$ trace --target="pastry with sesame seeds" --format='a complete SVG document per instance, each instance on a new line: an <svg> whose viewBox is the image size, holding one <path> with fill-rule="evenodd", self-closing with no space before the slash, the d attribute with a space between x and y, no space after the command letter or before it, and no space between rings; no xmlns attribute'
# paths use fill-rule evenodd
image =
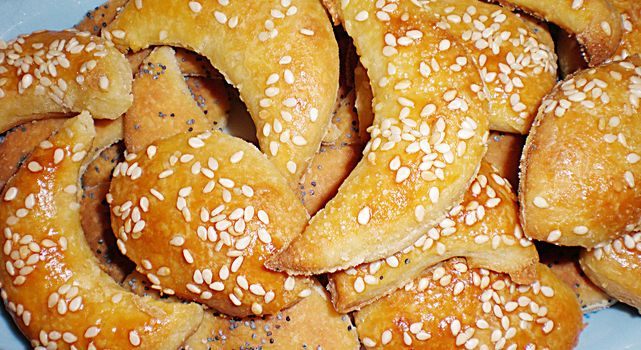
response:
<svg viewBox="0 0 641 350"><path fill-rule="evenodd" d="M570 288L573 290L584 314L594 312L609 307L615 303L617 300L610 296L589 279L583 271L579 263L579 254L582 249L577 247L561 247L539 242L537 246L540 256L541 263L549 267L552 272Z"/></svg>
<svg viewBox="0 0 641 350"><path fill-rule="evenodd" d="M506 275L483 269L472 268L462 259L452 259L429 269L399 290L355 313L355 320L360 338L365 349L423 349L438 350L461 349L543 349L568 350L577 345L579 334L583 327L581 310L572 291L544 265L538 265L538 277L534 283L522 285L516 284Z"/></svg>
<svg viewBox="0 0 641 350"><path fill-rule="evenodd" d="M170 303L139 297L117 285L99 266L83 237L79 207L79 177L83 159L89 150L94 134L94 129L91 116L84 112L77 117L67 120L61 130L34 151L3 191L0 218L3 233L0 240L4 248L0 258L3 268L0 274L0 294L11 316L34 348L40 350L55 348L105 348L176 349L198 326L202 318L202 308L194 304Z"/></svg>
<svg viewBox="0 0 641 350"><path fill-rule="evenodd" d="M201 109L192 94L179 68L173 49L169 47L163 46L157 48L144 60L135 77L132 90L134 98L132 106L128 109L124 118L124 133L127 150L134 153L144 151L148 145L157 140L170 137L182 133L198 133L212 129L214 125ZM224 118L225 114L216 116L216 110L212 110L211 116L221 123Z"/></svg>
<svg viewBox="0 0 641 350"><path fill-rule="evenodd" d="M120 14L107 28L116 44L126 46L135 51L159 44L184 47L205 56L239 91L255 123L260 147L294 188L314 155L318 150L329 123L337 92L339 73L338 47L330 23L321 4L316 0L281 1L180 1L145 1L138 6L131 0Z"/></svg>
<svg viewBox="0 0 641 350"><path fill-rule="evenodd" d="M609 0L495 0L509 8L516 8L549 22L553 23L570 33L574 35L583 48L586 61L593 67L601 64L614 55L619 46L622 35L622 27L619 13Z"/></svg>
<svg viewBox="0 0 641 350"><path fill-rule="evenodd" d="M531 283L535 277L538 254L532 242L523 236L518 217L518 209L515 195L506 180L499 176L487 162L483 162L479 174L470 187L463 202L450 210L448 216L435 227L431 229L402 251L388 257L329 275L329 287L335 307L341 312L348 312L356 310L392 292L414 278L427 268L452 257L466 257L471 266L487 268L495 271L508 273L514 281L521 283Z"/></svg>
<svg viewBox="0 0 641 350"><path fill-rule="evenodd" d="M631 232L610 242L603 243L591 250L582 250L579 261L582 268L588 278L611 296L622 302L632 306L641 312L641 279L638 278L641 274L641 232Z"/></svg>
<svg viewBox="0 0 641 350"><path fill-rule="evenodd" d="M519 167L522 150L525 143L526 136L522 135L492 131L488 140L488 149L484 159L491 164L497 171L499 175L508 180L511 186L516 189L519 183Z"/></svg>
<svg viewBox="0 0 641 350"><path fill-rule="evenodd" d="M363 144L365 144L370 140L370 136L368 129L373 123L374 115L372 103L373 99L373 95L369 79L366 69L360 63L354 68L355 102L355 107L358 117L359 123L358 127L359 131L359 136Z"/></svg>
<svg viewBox="0 0 641 350"><path fill-rule="evenodd" d="M445 217L447 211L460 202L479 169L488 135L487 103L478 99L473 87L483 85L479 71L468 58L467 49L455 40L446 48L440 43L453 37L436 26L437 20L430 9L424 8L409 0L393 3L352 0L341 4L328 1L340 10L340 18L353 39L372 84L375 116L374 125L369 129L372 138L365 148L364 157L339 189L337 195L313 217L304 233L296 238L285 250L267 261L268 267L298 274L315 274L336 271L384 258L408 246ZM385 38L387 32L393 33L407 45L389 46ZM448 67L461 61L461 69L453 80Z"/></svg>
<svg viewBox="0 0 641 350"><path fill-rule="evenodd" d="M521 161L521 177L519 193L522 223L526 236L559 245L594 247L600 242L609 241L624 234L631 234L639 230L641 221L641 188L637 186L641 172L641 143L637 131L640 127L641 73L641 56L631 56L625 60L578 72L559 83L543 102L526 142Z"/></svg>
<svg viewBox="0 0 641 350"><path fill-rule="evenodd" d="M49 118L86 110L96 119L115 119L121 116L132 103L131 89L132 73L126 58L107 41L84 32L67 30L58 32L43 31L21 36L9 42L0 41L0 113L3 117L0 121L0 132L4 132L12 127L31 120Z"/></svg>
<svg viewBox="0 0 641 350"><path fill-rule="evenodd" d="M135 262L138 270L146 275L155 288L166 294L201 303L227 315L238 316L273 314L307 296L312 280L269 270L264 267L264 261L281 249L304 230L308 218L305 209L276 167L254 146L240 139L217 131L195 134L182 134L154 143L141 153L127 153L124 160L115 168L108 198L111 208L111 223L121 252Z"/></svg>

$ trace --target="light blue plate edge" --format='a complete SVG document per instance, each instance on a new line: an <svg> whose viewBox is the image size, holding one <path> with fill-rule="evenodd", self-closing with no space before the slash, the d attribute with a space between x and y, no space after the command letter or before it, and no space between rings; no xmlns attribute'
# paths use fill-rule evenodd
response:
<svg viewBox="0 0 641 350"><path fill-rule="evenodd" d="M69 28L82 19L86 12L104 2L99 0L0 0L0 38L6 40L12 39L20 34L43 29L59 30ZM582 333L577 350L626 350L641 349L641 340L638 336L641 332L641 318L635 310L620 303L611 308L585 315L584 320L587 326ZM0 350L26 350L30 348L29 344L20 334L7 312L2 308L0 320Z"/></svg>

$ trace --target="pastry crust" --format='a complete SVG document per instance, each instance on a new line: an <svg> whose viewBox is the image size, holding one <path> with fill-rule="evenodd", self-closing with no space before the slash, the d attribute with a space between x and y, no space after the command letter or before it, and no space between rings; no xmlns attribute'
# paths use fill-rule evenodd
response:
<svg viewBox="0 0 641 350"><path fill-rule="evenodd" d="M213 127L194 99L179 69L174 50L165 46L155 48L142 63L134 80L133 87L134 102L124 118L125 141L128 151L135 153L143 151L154 141L170 137L179 134L192 132L196 134L208 130Z"/></svg>
<svg viewBox="0 0 641 350"><path fill-rule="evenodd" d="M501 4L510 8L517 8L554 24L575 35L579 43L584 47L586 59L590 66L598 66L614 55L618 48L622 35L622 27L619 13L613 5L607 0L496 0Z"/></svg>
<svg viewBox="0 0 641 350"><path fill-rule="evenodd" d="M304 233L293 241L284 252L267 261L268 267L300 274L315 274L340 270L386 257L413 243L418 237L444 217L447 210L460 202L469 184L475 176L485 149L484 143L487 138L487 105L476 97L473 86L482 84L478 71L467 57L466 51L444 31L436 27L434 16L409 1L401 1L390 13L377 10L375 2L351 0L341 15L372 81L376 117L370 131L372 139L365 148L364 157L340 188L336 196L313 217ZM387 32L408 40L408 46L387 47L384 38ZM467 59L456 79L451 79L449 70L440 68L456 64L457 59ZM406 23L400 19L405 12L412 14ZM452 43L447 50L442 42Z"/></svg>
<svg viewBox="0 0 641 350"><path fill-rule="evenodd" d="M576 344L582 327L582 315L572 291L560 281L543 265L538 266L538 279L530 285L517 285L505 275L481 269L472 269L462 260L453 259L429 269L403 288L356 313L355 320L361 340L367 349L424 349L437 350L485 348L523 349L534 348L564 350L572 349Z"/></svg>
<svg viewBox="0 0 641 350"><path fill-rule="evenodd" d="M518 188L519 180L519 165L522 152L526 137L522 135L492 131L488 140L488 149L484 159L494 167L499 175L507 179L513 188Z"/></svg>
<svg viewBox="0 0 641 350"><path fill-rule="evenodd" d="M231 103L229 91L231 88L226 85L222 77L214 77L186 76L184 78L193 99L209 121L211 128L222 131L228 125L228 117L232 115L231 110ZM235 119L236 114L233 114Z"/></svg>
<svg viewBox="0 0 641 350"><path fill-rule="evenodd" d="M641 54L641 37L638 33L641 26L641 2L634 0L609 0L614 7L620 12L622 24L622 38L618 49L612 60L621 60L636 54Z"/></svg>
<svg viewBox="0 0 641 350"><path fill-rule="evenodd" d="M530 241L523 236L518 219L518 210L515 196L506 180L499 176L488 163L484 162L477 177L470 187L462 203L451 209L447 217L437 226L429 230L414 243L392 256L345 271L338 272L329 276L330 289L336 309L340 312L348 312L353 311L386 295L409 282L427 268L452 257L468 257L471 266L488 268L497 271L511 274L513 280L523 283L531 283L535 277L534 267L538 261L537 251Z"/></svg>
<svg viewBox="0 0 641 350"><path fill-rule="evenodd" d="M288 243L302 231L307 222L305 209L272 163L253 146L237 138L215 131L197 135L181 134L149 146L145 152L139 154L129 153L115 170L111 186L112 227L118 238L118 246L154 284L163 293L197 301L228 315L237 316L273 314L299 300L309 292L310 280L306 278L297 278L264 269L263 262Z"/></svg>
<svg viewBox="0 0 641 350"><path fill-rule="evenodd" d="M577 247L561 247L539 244L538 249L542 263L549 267L551 271L575 293L583 313L591 313L608 307L614 304L616 300L607 294L590 280L583 272L579 263L579 254L581 249Z"/></svg>
<svg viewBox="0 0 641 350"><path fill-rule="evenodd" d="M19 37L0 48L0 56L4 58L0 63L0 132L4 132L12 127L28 121L88 110L96 119L116 119L128 109L132 102L131 89L132 74L128 63L124 56L104 40L86 33L72 30L58 32L48 31L38 32ZM37 65L35 61L43 62ZM34 60L33 64L26 63Z"/></svg>
<svg viewBox="0 0 641 350"><path fill-rule="evenodd" d="M317 151L327 128L336 96L339 74L338 49L331 26L320 3L314 0L300 0L295 6L275 0L265 1L240 1L222 5L214 1L196 2L182 1L150 1L137 8L134 1L129 2L123 11L108 28L115 42L126 45L135 51L157 44L180 46L197 52L208 58L239 91L255 123L261 148L294 187Z"/></svg>
<svg viewBox="0 0 641 350"><path fill-rule="evenodd" d="M560 83L543 103L531 132L527 139L521 162L520 198L522 223L526 234L530 237L561 245L576 245L593 248L596 244L636 230L641 218L641 189L636 183L641 172L641 145L636 131L641 127L639 108L641 73L641 58L634 56L624 61L607 64L600 67L580 72Z"/></svg>
<svg viewBox="0 0 641 350"><path fill-rule="evenodd" d="M641 280L638 278L641 273L641 239L641 233L635 232L634 233L626 234L606 244L601 245L592 250L582 250L580 257L580 263L583 270L592 281L610 295L620 301L632 306L641 311Z"/></svg>
<svg viewBox="0 0 641 350"><path fill-rule="evenodd" d="M139 297L123 289L101 270L84 240L81 225L78 199L79 174L83 158L89 149L94 133L91 116L86 112L77 117L68 120L60 131L34 151L3 191L0 215L4 233L0 239L4 248L0 258L3 268L0 272L0 281L4 303L20 329L36 349L69 347L86 348L90 347L105 348L175 349L196 329L202 317L202 309L194 304L167 303Z"/></svg>

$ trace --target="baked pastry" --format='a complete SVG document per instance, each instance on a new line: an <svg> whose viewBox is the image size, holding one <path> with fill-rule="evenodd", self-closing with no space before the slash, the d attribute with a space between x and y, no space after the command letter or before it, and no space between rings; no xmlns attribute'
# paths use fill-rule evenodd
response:
<svg viewBox="0 0 641 350"><path fill-rule="evenodd" d="M463 260L452 259L429 269L403 288L369 306L365 307L355 314L355 320L361 341L366 348L415 349L441 350L458 348L473 349L551 349L560 350L571 349L576 345L582 326L582 315L572 291L560 281L543 265L538 266L538 278L534 283L527 285L517 285L505 275L482 269L473 269Z"/></svg>
<svg viewBox="0 0 641 350"><path fill-rule="evenodd" d="M568 32L574 35L585 51L585 57L590 66L598 66L614 55L619 46L622 34L622 27L619 13L609 0L514 0L496 0L503 5L512 8L517 8L535 16L557 25Z"/></svg>
<svg viewBox="0 0 641 350"><path fill-rule="evenodd" d="M261 148L294 187L319 147L328 125L338 86L338 49L330 24L320 3L315 0L303 0L295 4L273 0L256 2L252 1L231 2L163 1L129 2L116 20L109 25L108 30L116 43L127 46L135 51L157 44L180 46L193 50L207 57L238 89L255 123Z"/></svg>
<svg viewBox="0 0 641 350"><path fill-rule="evenodd" d="M86 112L65 122L61 130L48 140L41 143L7 185L2 194L3 203L0 207L0 218L4 233L0 239L3 249L0 260L5 269L0 273L1 295L6 306L18 326L36 349L71 347L82 348L116 348L175 349L197 328L202 317L201 308L194 304L167 303L137 296L123 289L101 270L84 240L80 224L79 199L79 177L82 161L90 147L94 133L91 116Z"/></svg>
<svg viewBox="0 0 641 350"><path fill-rule="evenodd" d="M590 313L611 306L617 301L607 294L590 280L582 270L579 261L579 254L582 249L577 247L561 247L548 244L544 244L538 243L537 247L540 255L541 263L549 267L552 272L574 292L581 307L582 313Z"/></svg>
<svg viewBox="0 0 641 350"><path fill-rule="evenodd" d="M366 69L359 63L354 70L354 74L355 108L358 116L359 124L359 135L363 144L367 143L370 139L370 135L367 129L373 124L374 114L372 103L373 99L373 95L369 79Z"/></svg>
<svg viewBox="0 0 641 350"><path fill-rule="evenodd" d="M518 219L518 210L515 196L506 180L498 175L487 162L483 162L478 176L472 183L462 203L451 209L447 217L420 237L417 241L400 252L380 260L329 275L329 286L336 309L340 312L353 311L386 295L409 282L427 268L453 257L467 257L471 266L488 268L492 270L509 273L513 280L522 283L531 283L536 276L535 268L538 261L538 254L532 243L523 236Z"/></svg>
<svg viewBox="0 0 641 350"><path fill-rule="evenodd" d="M210 122L210 127L222 131L227 125L228 119L231 115L230 111L231 107L231 100L229 91L230 87L227 86L222 76L209 77L193 76L184 76L184 78L192 97Z"/></svg>
<svg viewBox="0 0 641 350"><path fill-rule="evenodd" d="M436 27L436 18L410 1L402 1L381 10L384 2L359 1L353 0L349 2L327 1L326 5L337 19L344 22L372 82L376 117L370 131L372 139L365 148L364 157L340 188L336 196L313 218L303 234L295 239L284 251L266 262L268 267L300 274L315 274L340 270L386 257L410 245L428 229L441 220L452 205L458 204L477 171L485 149L484 143L487 138L487 104L477 98L473 86L482 84L478 70L467 57L466 50L446 32ZM385 33L397 33L407 45L389 46L385 41ZM452 79L448 67L457 63L457 59L462 64L456 79ZM413 19L405 25L401 20L410 14Z"/></svg>
<svg viewBox="0 0 641 350"><path fill-rule="evenodd" d="M43 31L19 37L0 47L0 111L2 115L0 122L0 133L15 126L33 120L62 115L85 110L90 112L96 119L117 119L131 104L131 70L124 56L103 39L93 36L88 33L69 30L60 32Z"/></svg>
<svg viewBox="0 0 641 350"><path fill-rule="evenodd" d="M613 239L625 233L632 233L638 229L641 216L641 191L636 183L641 172L641 145L636 133L641 122L638 118L641 80L641 58L634 56L620 62L616 62L578 73L559 84L543 103L532 130L527 139L521 162L520 198L522 222L525 232L529 237L561 245L577 245L590 248L601 242Z"/></svg>
<svg viewBox="0 0 641 350"><path fill-rule="evenodd" d="M153 50L140 66L133 83L134 102L127 112L124 121L125 143L128 151L135 153L143 151L154 141L179 134L192 132L196 134L212 129L213 125L192 97L190 90L180 71L174 52L171 48L162 46Z"/></svg>
<svg viewBox="0 0 641 350"><path fill-rule="evenodd" d="M599 245L592 250L582 250L579 261L584 272L592 281L610 295L620 301L641 310L641 283L638 277L641 272L641 256L640 252L641 244L641 235L637 231L624 235L610 242Z"/></svg>
<svg viewBox="0 0 641 350"><path fill-rule="evenodd" d="M227 315L238 316L272 314L309 295L310 282L307 278L291 277L284 273L272 272L263 267L263 261L278 251L302 231L308 221L304 208L275 166L253 146L237 138L215 131L197 135L183 134L152 144L143 153L129 153L114 171L109 200L112 212L111 222L120 250L136 263L138 270L146 275L156 288L167 294L199 302Z"/></svg>
<svg viewBox="0 0 641 350"><path fill-rule="evenodd" d="M526 137L522 135L492 131L488 140L488 149L484 159L494 167L499 175L508 180L514 189L518 188L519 180L519 165L523 147L525 143Z"/></svg>

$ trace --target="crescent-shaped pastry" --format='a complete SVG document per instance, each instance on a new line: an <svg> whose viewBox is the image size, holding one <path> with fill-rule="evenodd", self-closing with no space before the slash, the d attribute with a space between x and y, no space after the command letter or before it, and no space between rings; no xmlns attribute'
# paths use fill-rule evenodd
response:
<svg viewBox="0 0 641 350"><path fill-rule="evenodd" d="M526 137L522 135L492 131L488 140L488 149L484 159L494 167L499 175L505 178L509 181L513 188L518 188L519 180L519 165L523 147L525 143Z"/></svg>
<svg viewBox="0 0 641 350"><path fill-rule="evenodd" d="M268 271L262 263L303 231L307 221L305 209L278 170L259 150L243 140L215 131L197 135L181 134L149 146L143 154L128 153L124 161L115 168L109 199L112 211L112 227L118 238L118 246L152 282L155 288L167 294L199 302L227 315L237 316L273 314L308 295L311 282L306 278L290 277L284 273Z"/></svg>
<svg viewBox="0 0 641 350"><path fill-rule="evenodd" d="M559 84L543 103L531 132L527 139L521 162L520 198L522 222L526 235L532 238L562 245L577 245L590 248L597 244L637 230L641 219L641 188L637 185L641 171L641 146L637 132L641 126L639 103L641 96L641 58L634 56L623 61L612 63L578 73Z"/></svg>
<svg viewBox="0 0 641 350"><path fill-rule="evenodd" d="M339 312L353 311L376 300L409 282L427 268L452 257L467 257L471 266L487 268L512 275L512 279L522 283L532 282L538 257L537 251L530 241L523 236L518 219L518 210L515 196L508 182L497 174L488 163L483 162L479 174L470 187L462 203L451 209L448 215L440 224L426 232L417 241L400 252L383 259L329 275L330 289L335 306Z"/></svg>
<svg viewBox="0 0 641 350"><path fill-rule="evenodd" d="M0 133L27 121L87 110L97 119L116 119L125 112L132 102L131 89L132 73L126 58L108 42L85 32L68 30L60 32L43 31L21 36L0 46L0 113L3 117L0 121Z"/></svg>
<svg viewBox="0 0 641 350"><path fill-rule="evenodd" d="M582 316L574 294L543 265L538 266L538 279L530 285L517 285L505 275L482 269L473 269L464 260L452 259L429 269L403 288L356 313L355 320L360 338L364 346L369 349L428 349L433 350L466 349L544 349L569 350L575 346L582 327Z"/></svg>
<svg viewBox="0 0 641 350"><path fill-rule="evenodd" d="M614 55L618 48L622 35L622 25L619 13L609 0L496 0L501 4L511 8L515 7L537 17L553 23L575 36L579 43L583 46L585 57L590 66L598 66Z"/></svg>
<svg viewBox="0 0 641 350"><path fill-rule="evenodd" d="M339 76L338 49L330 23L321 5L317 0L283 1L181 1L130 1L108 29L115 42L124 44L135 51L157 44L186 47L207 57L239 91L256 125L260 147L295 187L319 147L326 130L336 97Z"/></svg>
<svg viewBox="0 0 641 350"><path fill-rule="evenodd" d="M4 249L0 257L3 268L0 272L1 295L6 306L18 326L36 349L65 348L107 348L176 349L198 326L202 317L202 309L194 304L167 303L137 296L123 289L101 270L84 239L81 227L78 198L79 174L83 159L90 147L94 133L91 116L86 112L78 117L68 120L60 131L38 147L7 185L2 194L0 213L3 234L0 240Z"/></svg>
<svg viewBox="0 0 641 350"><path fill-rule="evenodd" d="M610 242L600 245L592 250L582 250L579 261L582 268L585 273L594 283L600 287L611 296L622 302L632 306L641 311L641 280L638 278L641 273L641 233L637 232L633 232L622 236Z"/></svg>
<svg viewBox="0 0 641 350"><path fill-rule="evenodd" d="M153 50L140 66L134 80L132 90L134 98L133 104L126 113L124 120L125 143L128 151L135 153L143 151L154 141L179 134L192 132L196 134L214 128L211 123L193 98L189 88L179 69L174 50L169 47L163 46Z"/></svg>
<svg viewBox="0 0 641 350"><path fill-rule="evenodd" d="M581 248L575 247L561 247L548 244L538 244L537 246L540 256L541 263L549 267L552 272L574 292L581 307L582 312L586 314L606 308L614 304L616 300L607 294L590 280L582 270L579 261L579 255Z"/></svg>
<svg viewBox="0 0 641 350"><path fill-rule="evenodd" d="M447 210L460 202L468 186L475 176L485 149L484 143L488 136L487 105L478 99L475 88L483 85L478 71L461 46L446 32L437 27L431 12L408 0L386 6L384 1L353 0L348 2L328 1L326 5L340 16L358 51L372 83L376 117L370 131L372 138L364 150L364 157L340 188L336 196L313 217L304 233L293 241L284 251L267 262L268 267L301 274L315 274L340 270L386 257L410 245L445 216ZM457 79L452 79L449 67L458 64Z"/></svg>

